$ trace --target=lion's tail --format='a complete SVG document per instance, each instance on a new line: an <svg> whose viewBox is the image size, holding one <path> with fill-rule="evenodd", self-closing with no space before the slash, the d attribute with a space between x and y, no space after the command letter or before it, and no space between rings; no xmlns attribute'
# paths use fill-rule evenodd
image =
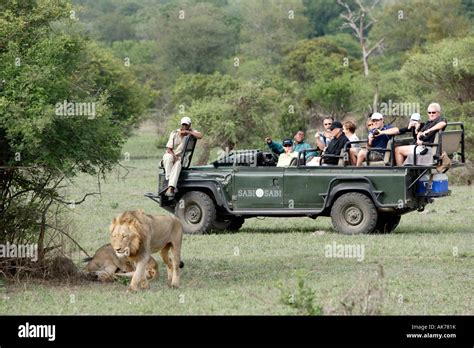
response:
<svg viewBox="0 0 474 348"><path fill-rule="evenodd" d="M183 268L184 266L184 262L182 261L180 261L179 268Z"/></svg>

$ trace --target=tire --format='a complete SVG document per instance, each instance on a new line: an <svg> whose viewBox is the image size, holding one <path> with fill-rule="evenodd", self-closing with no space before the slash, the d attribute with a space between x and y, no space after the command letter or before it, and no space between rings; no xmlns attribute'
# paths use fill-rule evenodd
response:
<svg viewBox="0 0 474 348"><path fill-rule="evenodd" d="M184 194L179 200L175 208L175 216L182 222L184 234L203 234L208 232L212 228L212 224L216 216L216 209L213 200L205 193L197 191L192 191Z"/></svg>
<svg viewBox="0 0 474 348"><path fill-rule="evenodd" d="M374 230L374 233L386 234L391 232L396 229L401 219L401 215L385 214L379 214L376 226Z"/></svg>
<svg viewBox="0 0 474 348"><path fill-rule="evenodd" d="M375 228L377 221L377 211L371 199L364 194L352 192L354 193L346 193L340 196L334 203L331 210L331 218L333 225L338 232L350 235L371 233Z"/></svg>
<svg viewBox="0 0 474 348"><path fill-rule="evenodd" d="M226 219L222 219L218 217L216 217L216 218L212 225L212 229L218 231L224 231L224 230L236 232L240 229L245 221L245 219L241 217L231 217Z"/></svg>

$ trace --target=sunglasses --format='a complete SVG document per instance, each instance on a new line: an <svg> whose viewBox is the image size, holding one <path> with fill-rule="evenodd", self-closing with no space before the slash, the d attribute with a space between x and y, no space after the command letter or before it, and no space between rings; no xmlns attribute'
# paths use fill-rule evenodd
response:
<svg viewBox="0 0 474 348"><path fill-rule="evenodd" d="M434 114L438 112L439 111L431 111L433 112L429 111L428 110L428 114Z"/></svg>
<svg viewBox="0 0 474 348"><path fill-rule="evenodd" d="M291 147L293 145L286 144L288 145L283 145L283 147Z"/></svg>

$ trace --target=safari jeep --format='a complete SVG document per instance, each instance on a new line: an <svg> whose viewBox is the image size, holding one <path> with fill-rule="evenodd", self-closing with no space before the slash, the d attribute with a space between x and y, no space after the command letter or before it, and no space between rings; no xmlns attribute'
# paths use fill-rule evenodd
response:
<svg viewBox="0 0 474 348"><path fill-rule="evenodd" d="M200 166L190 166L197 140L191 136L187 138L182 160L182 168L175 197L164 196L164 172L159 174L158 191L144 194L165 209L175 214L182 222L186 233L201 234L213 230L224 230L237 231L248 217L308 217L314 219L320 216L330 216L336 230L343 234L377 233L389 233L397 227L402 215L416 210L420 211L435 198L449 195L447 176L437 172L443 152L451 159L451 167L465 164L464 145L464 128L462 123L449 123L444 132L439 132L434 143L424 143L432 148L433 158L432 165L395 166L393 153L395 146L409 143L410 139L393 137L385 149L370 149L385 151L384 162L366 162L364 166L358 167L348 165L348 150L347 146L337 157L340 163L336 166L309 167L305 165L305 152L299 153L299 157L287 167L276 167L277 155L259 150L233 151L208 165Z"/></svg>

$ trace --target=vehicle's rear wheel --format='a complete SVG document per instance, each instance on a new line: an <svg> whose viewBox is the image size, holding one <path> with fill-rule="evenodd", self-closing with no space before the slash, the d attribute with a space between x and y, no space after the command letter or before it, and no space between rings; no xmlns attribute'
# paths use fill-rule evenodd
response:
<svg viewBox="0 0 474 348"><path fill-rule="evenodd" d="M245 219L241 217L236 217L224 218L217 216L215 220L212 225L212 229L218 231L225 231L223 230L232 231L238 231L242 226L245 221Z"/></svg>
<svg viewBox="0 0 474 348"><path fill-rule="evenodd" d="M351 235L358 234L371 233L375 228L377 221L377 211L371 199L363 194L354 192L352 193L345 193L338 198L333 205L331 211L331 217L333 225L338 232Z"/></svg>
<svg viewBox="0 0 474 348"><path fill-rule="evenodd" d="M392 232L398 225L401 219L401 215L385 214L379 214L376 226L374 232L375 233L379 233L384 234Z"/></svg>
<svg viewBox="0 0 474 348"><path fill-rule="evenodd" d="M207 232L211 229L213 220L215 220L216 212L215 206L213 200L205 193L197 191L192 191L184 194L177 203L175 209L175 214L183 224L183 232L189 234L202 234Z"/></svg>

